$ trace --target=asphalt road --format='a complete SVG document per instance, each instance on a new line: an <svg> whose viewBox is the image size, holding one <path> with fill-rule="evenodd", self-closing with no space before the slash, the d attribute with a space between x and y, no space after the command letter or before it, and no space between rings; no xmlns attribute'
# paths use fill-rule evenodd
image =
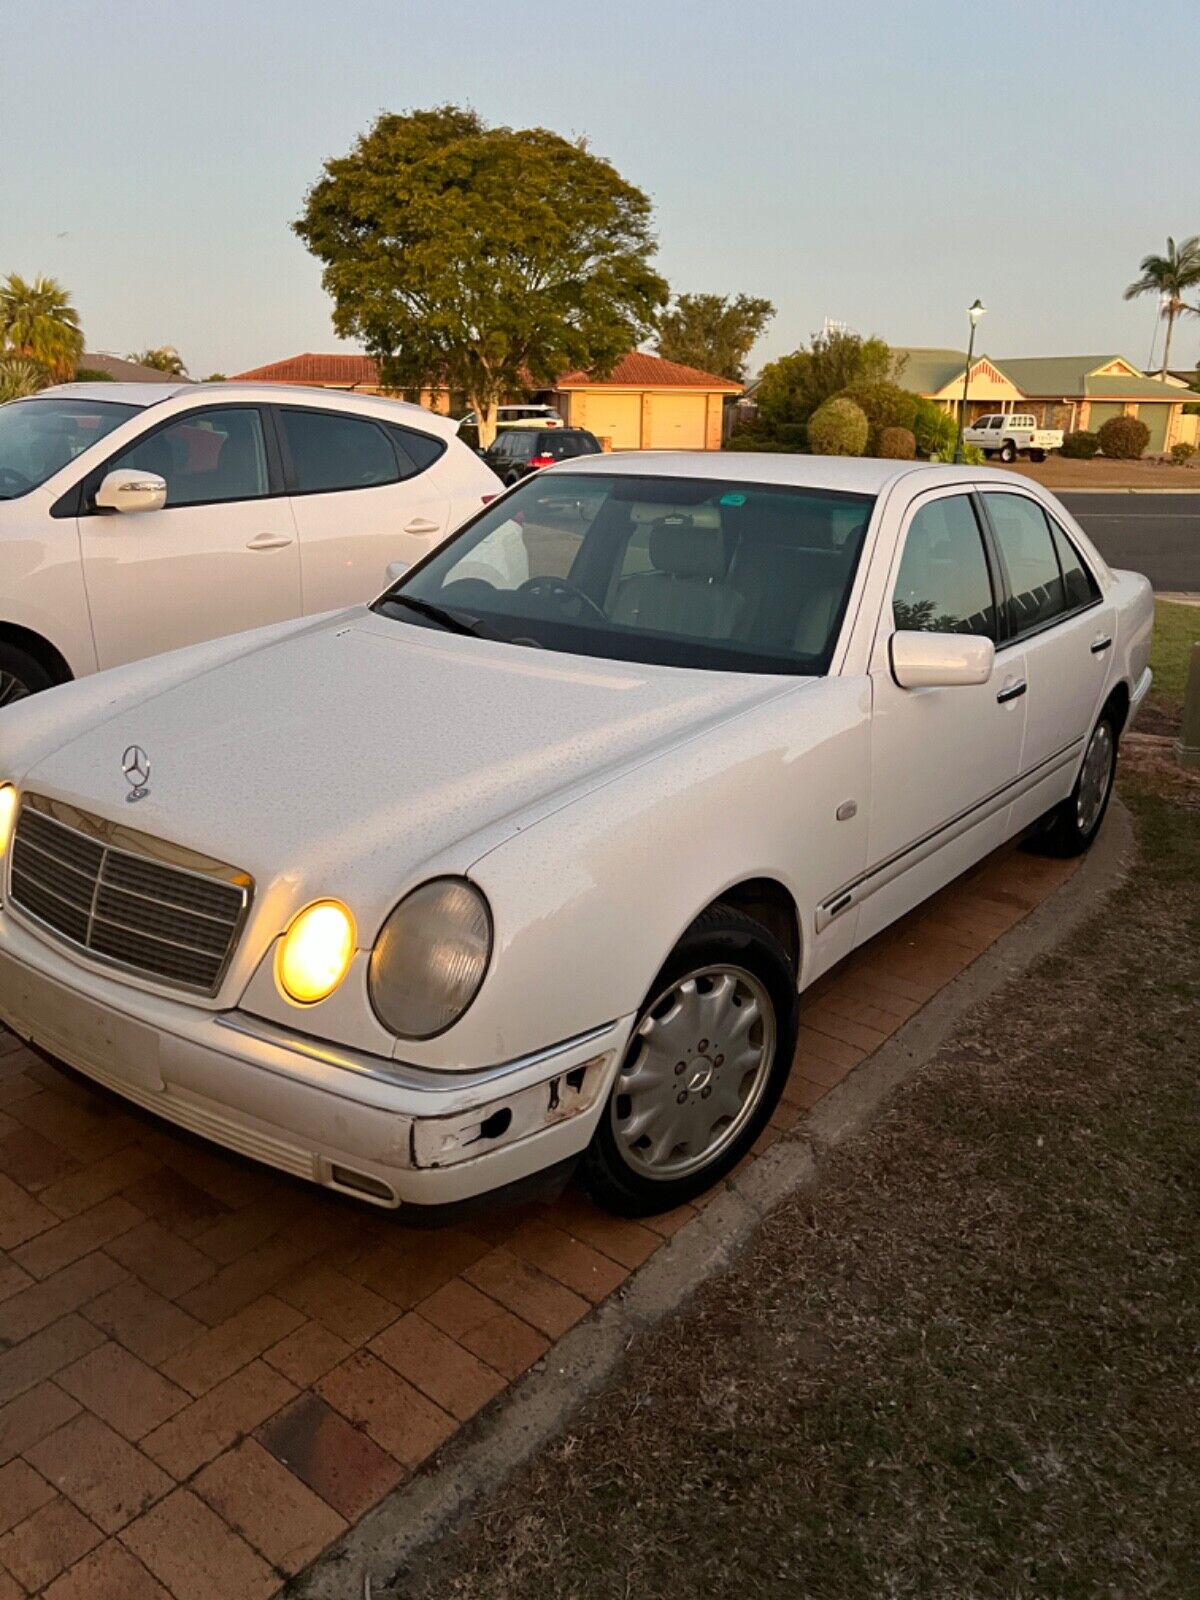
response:
<svg viewBox="0 0 1200 1600"><path fill-rule="evenodd" d="M1174 494L1086 493L1077 495L1065 490L1058 495L1112 566L1145 572L1157 592L1200 592L1200 494Z"/></svg>

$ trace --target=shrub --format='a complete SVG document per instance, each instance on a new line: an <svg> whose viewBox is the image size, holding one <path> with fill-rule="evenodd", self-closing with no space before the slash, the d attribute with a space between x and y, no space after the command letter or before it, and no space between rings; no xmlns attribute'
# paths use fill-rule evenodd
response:
<svg viewBox="0 0 1200 1600"><path fill-rule="evenodd" d="M927 457L937 455L944 460L952 459L956 435L956 423L953 417L934 402L918 395L912 425L916 441L918 454Z"/></svg>
<svg viewBox="0 0 1200 1600"><path fill-rule="evenodd" d="M1100 449L1109 459L1132 460L1140 459L1149 444L1149 429L1138 419L1126 416L1119 416L1108 419L1101 427L1097 435Z"/></svg>
<svg viewBox="0 0 1200 1600"><path fill-rule="evenodd" d="M982 466L986 464L986 458L982 448L975 444L965 441L961 448L962 464L973 466Z"/></svg>
<svg viewBox="0 0 1200 1600"><path fill-rule="evenodd" d="M795 447L763 434L748 432L733 432L721 447L725 450L740 452L763 453L798 453Z"/></svg>
<svg viewBox="0 0 1200 1600"><path fill-rule="evenodd" d="M810 449L814 454L842 456L860 456L866 447L869 428L867 416L857 404L845 397L835 397L824 402L813 414L808 423L808 438Z"/></svg>
<svg viewBox="0 0 1200 1600"><path fill-rule="evenodd" d="M1170 454L1172 461L1181 465L1185 464L1197 454L1197 446L1185 441L1179 441L1171 447Z"/></svg>
<svg viewBox="0 0 1200 1600"><path fill-rule="evenodd" d="M880 434L877 453L881 458L908 460L914 459L916 455L916 439L911 429L900 426L891 426L883 429Z"/></svg>
<svg viewBox="0 0 1200 1600"><path fill-rule="evenodd" d="M1071 459L1093 459L1099 450L1099 437L1094 431L1078 430L1065 434L1060 454L1064 457Z"/></svg>
<svg viewBox="0 0 1200 1600"><path fill-rule="evenodd" d="M97 369L81 366L76 368L74 375L74 381L81 382L109 382L114 381L111 373Z"/></svg>
<svg viewBox="0 0 1200 1600"><path fill-rule="evenodd" d="M755 397L760 417L773 434L782 423L803 423L829 398L840 394L853 385L884 381L893 365L893 354L885 342L875 337L865 338L851 332L834 332L814 335L808 346L767 364L763 369Z"/></svg>
<svg viewBox="0 0 1200 1600"><path fill-rule="evenodd" d="M31 395L48 386L52 382L49 370L38 362L23 356L11 354L0 354L0 404Z"/></svg>

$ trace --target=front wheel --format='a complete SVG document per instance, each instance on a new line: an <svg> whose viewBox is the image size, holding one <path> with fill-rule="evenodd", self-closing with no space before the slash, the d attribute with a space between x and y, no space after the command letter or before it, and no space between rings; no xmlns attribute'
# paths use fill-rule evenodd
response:
<svg viewBox="0 0 1200 1600"><path fill-rule="evenodd" d="M0 643L0 708L54 685L55 680L33 656L14 645Z"/></svg>
<svg viewBox="0 0 1200 1600"><path fill-rule="evenodd" d="M1010 441L1005 441L999 451L999 456L1001 461L1007 463L1013 462L1016 458L1017 453L1014 444Z"/></svg>
<svg viewBox="0 0 1200 1600"><path fill-rule="evenodd" d="M778 1102L794 1055L797 1003L794 972L785 951L762 925L729 908L718 906L704 913L683 936L660 972L641 1011L602 1117L580 1167L580 1178L597 1203L624 1215L646 1215L669 1210L697 1196L729 1172L752 1146Z"/></svg>
<svg viewBox="0 0 1200 1600"><path fill-rule="evenodd" d="M1090 847L1098 833L1108 806L1114 784L1118 743L1118 732L1111 712L1105 710L1092 731L1075 785L1069 797L1046 816L1042 830L1034 836L1034 846L1049 854L1065 857L1079 856Z"/></svg>

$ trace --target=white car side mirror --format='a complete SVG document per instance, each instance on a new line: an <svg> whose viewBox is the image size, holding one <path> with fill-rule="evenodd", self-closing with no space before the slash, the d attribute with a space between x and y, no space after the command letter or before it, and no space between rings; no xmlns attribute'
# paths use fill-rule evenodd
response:
<svg viewBox="0 0 1200 1600"><path fill-rule="evenodd" d="M409 569L410 563L402 561L391 561L386 568L386 581L389 588L401 579Z"/></svg>
<svg viewBox="0 0 1200 1600"><path fill-rule="evenodd" d="M95 503L98 508L127 513L159 510L165 506L167 498L167 485L165 480L156 473L131 469L115 469L105 476L96 492Z"/></svg>
<svg viewBox="0 0 1200 1600"><path fill-rule="evenodd" d="M991 639L973 635L912 631L898 631L891 636L890 645L892 674L897 684L906 689L976 685L986 684L992 676L995 650Z"/></svg>

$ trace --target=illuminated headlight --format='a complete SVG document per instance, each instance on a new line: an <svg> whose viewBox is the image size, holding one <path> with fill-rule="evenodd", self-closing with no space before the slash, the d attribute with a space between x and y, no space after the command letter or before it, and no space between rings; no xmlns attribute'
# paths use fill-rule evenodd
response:
<svg viewBox="0 0 1200 1600"><path fill-rule="evenodd" d="M434 879L409 894L390 914L375 943L369 967L369 988L372 1005L383 1024L397 1036L424 1040L445 1031L463 1015L475 997L485 976L491 951L492 935L490 911L482 894L463 878Z"/></svg>
<svg viewBox="0 0 1200 1600"><path fill-rule="evenodd" d="M292 921L279 948L277 963L277 980L284 993L299 1004L311 1004L326 998L342 981L351 962L355 947L354 922L348 910L337 902L327 900L311 904Z"/></svg>
<svg viewBox="0 0 1200 1600"><path fill-rule="evenodd" d="M0 787L0 858L4 857L13 829L17 807L17 791L11 784L3 783Z"/></svg>

